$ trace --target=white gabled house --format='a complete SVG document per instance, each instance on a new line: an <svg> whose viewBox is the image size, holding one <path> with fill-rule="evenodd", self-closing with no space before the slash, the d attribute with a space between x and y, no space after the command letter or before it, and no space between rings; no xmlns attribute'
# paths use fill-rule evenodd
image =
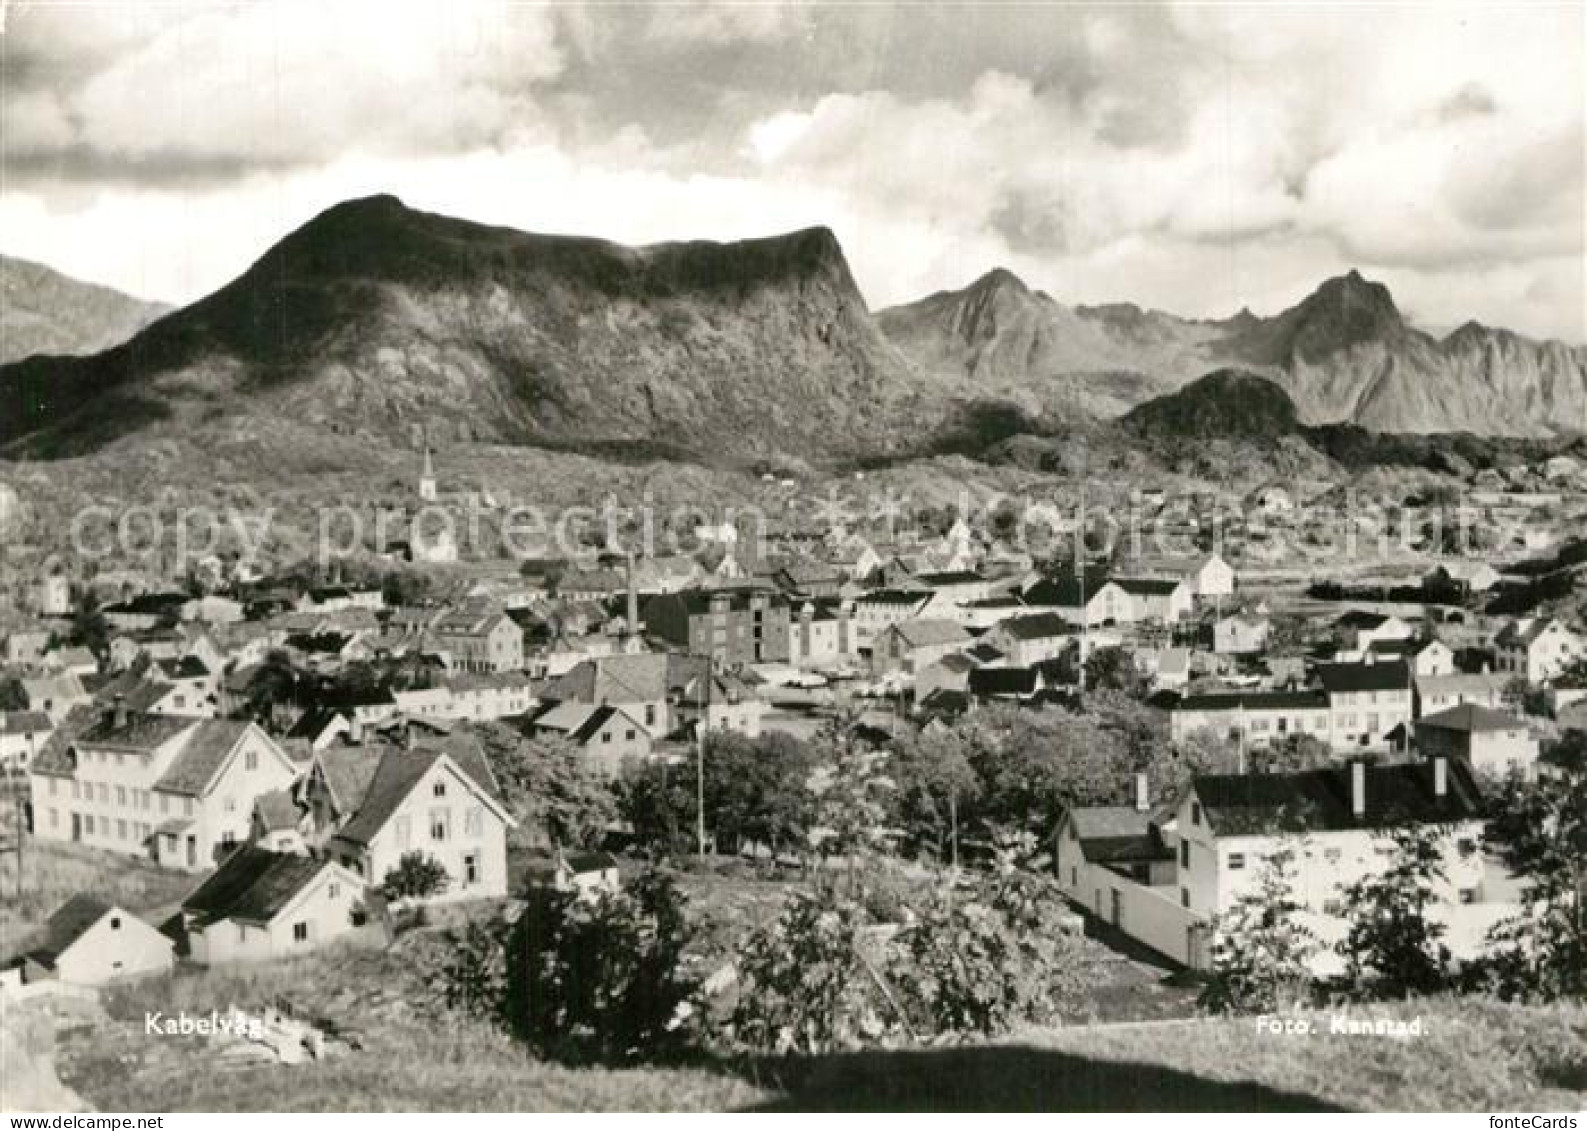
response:
<svg viewBox="0 0 1587 1131"><path fill-rule="evenodd" d="M175 960L175 942L145 921L118 906L85 893L71 897L52 914L36 940L16 959L24 984L52 979L79 986L101 986L121 979L165 972L173 967Z"/></svg>
<svg viewBox="0 0 1587 1131"><path fill-rule="evenodd" d="M253 845L238 847L182 904L182 919L192 960L203 965L275 959L311 951L343 938L365 926L368 918L365 887L362 879L331 858L273 851Z"/></svg>
<svg viewBox="0 0 1587 1131"><path fill-rule="evenodd" d="M291 759L267 734L251 722L136 713L118 707L102 713L86 708L60 731L34 761L30 775L34 800L35 834L42 839L73 842L147 857L165 866L190 871L205 870L233 846L249 839L254 801L260 795L289 786L299 773Z"/></svg>
<svg viewBox="0 0 1587 1131"><path fill-rule="evenodd" d="M1554 678L1587 654L1587 641L1554 618L1527 617L1507 623L1495 637L1495 670L1537 684Z"/></svg>

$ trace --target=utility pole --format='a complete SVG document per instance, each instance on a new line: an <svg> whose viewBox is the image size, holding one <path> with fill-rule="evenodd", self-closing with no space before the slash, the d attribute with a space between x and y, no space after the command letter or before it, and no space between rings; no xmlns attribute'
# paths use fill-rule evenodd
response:
<svg viewBox="0 0 1587 1131"><path fill-rule="evenodd" d="M1079 602L1081 621L1081 643L1078 668L1078 691L1082 701L1086 692L1086 666L1088 655L1089 631L1089 616L1087 606L1085 568L1085 528L1087 480L1083 477L1081 481L1078 517L1076 534L1075 569L1079 593Z"/></svg>
<svg viewBox="0 0 1587 1131"><path fill-rule="evenodd" d="M697 694L698 714L696 730L696 752L697 756L696 775L696 826L698 855L703 859L706 854L706 840L704 806L704 756L706 721L705 706L707 699L706 681L711 678L711 670L708 664Z"/></svg>

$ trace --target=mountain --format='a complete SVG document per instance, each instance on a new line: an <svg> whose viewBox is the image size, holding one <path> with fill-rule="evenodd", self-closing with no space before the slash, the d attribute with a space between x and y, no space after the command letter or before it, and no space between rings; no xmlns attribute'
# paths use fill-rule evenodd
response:
<svg viewBox="0 0 1587 1131"><path fill-rule="evenodd" d="M1274 441L1303 432L1294 403L1282 387L1267 378L1240 370L1224 369L1206 375L1172 393L1144 403L1125 414L1120 423L1125 430L1143 438L1200 441L1209 438L1231 438Z"/></svg>
<svg viewBox="0 0 1587 1131"><path fill-rule="evenodd" d="M163 305L143 301L102 286L79 281L32 261L0 255L0 365L36 354L90 354L123 341L169 309Z"/></svg>
<svg viewBox="0 0 1587 1131"><path fill-rule="evenodd" d="M236 280L202 301L169 315L120 346L87 359L37 358L0 369L0 443L22 454L57 455L91 449L129 430L161 420L180 427L251 414L411 440L421 428L433 437L503 441L592 450L644 450L724 457L768 454L873 455L915 442L936 418L952 416L951 397L937 398L927 419L915 410L929 387L876 328L833 235L823 228L731 244L677 243L635 249L593 239L528 234L411 210L393 197L381 196L336 205L281 241Z"/></svg>
<svg viewBox="0 0 1587 1131"><path fill-rule="evenodd" d="M1055 400L1112 416L1209 371L1230 367L1270 377L1289 393L1302 420L1307 424L1354 423L1375 431L1430 434L1457 431L1519 436L1587 432L1587 350L1469 324L1440 339L1405 321L1387 288L1354 272L1326 281L1295 306L1267 318L1244 311L1224 321L1192 321L1126 304L1069 307L1030 289L1009 271L994 271L966 287L879 312L878 322L896 345L922 368L997 391L1018 389L1051 411Z"/></svg>

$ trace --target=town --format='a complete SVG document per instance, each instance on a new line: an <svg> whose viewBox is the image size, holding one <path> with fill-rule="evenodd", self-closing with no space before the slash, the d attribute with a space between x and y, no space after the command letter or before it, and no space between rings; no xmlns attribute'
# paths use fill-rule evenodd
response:
<svg viewBox="0 0 1587 1131"><path fill-rule="evenodd" d="M1577 578L1586 559L1587 469L1557 459L1480 478L1458 504L1464 554L1434 533L1328 568L1282 550L1341 520L1322 503L1330 484L1265 485L1244 499L1133 497L1151 535L1103 529L1081 510L1043 505L1039 538L999 506L875 521L785 492L785 514L696 525L692 552L657 554L581 542L567 558L472 558L453 541L411 539L313 564L202 556L173 578L97 562L91 576L70 577L55 554L5 623L0 752L15 803L7 837L18 899L6 913L8 992L110 985L178 970L277 962L328 950L381 950L400 935L464 921L511 922L538 890L586 902L617 895L648 859L695 871L734 858L772 885L809 861L880 855L903 874L986 869L1012 836L1028 838L1020 866L1048 874L1089 946L1146 956L1147 979L1219 978L1242 903L1275 898L1265 863L1282 858L1280 900L1310 939L1304 976L1332 985L1350 976L1351 894L1402 865L1395 838L1432 837L1425 910L1453 983L1489 962L1506 927L1534 912L1532 886L1486 831L1501 791L1579 775L1587 712L1587 643ZM414 462L409 517L461 504L472 487L445 481L445 464L427 444ZM843 839L826 790L863 763L874 836ZM115 895L126 868L160 875L161 904ZM82 890L28 890L61 862ZM743 975L721 952L708 986Z"/></svg>

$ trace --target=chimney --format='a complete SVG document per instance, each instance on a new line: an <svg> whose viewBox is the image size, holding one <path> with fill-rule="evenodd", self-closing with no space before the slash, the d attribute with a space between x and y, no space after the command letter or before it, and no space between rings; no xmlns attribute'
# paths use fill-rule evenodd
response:
<svg viewBox="0 0 1587 1131"><path fill-rule="evenodd" d="M1150 795L1148 777L1145 772L1138 772L1135 779L1135 806L1138 812L1147 812L1150 808Z"/></svg>
<svg viewBox="0 0 1587 1131"><path fill-rule="evenodd" d="M1441 755L1433 758L1433 785L1435 798L1441 800L1447 795L1448 787L1447 758Z"/></svg>
<svg viewBox="0 0 1587 1131"><path fill-rule="evenodd" d="M631 550L626 554L626 578L627 600L626 610L627 632L629 636L637 636L639 631L639 619L637 593L634 576L634 556Z"/></svg>
<svg viewBox="0 0 1587 1131"><path fill-rule="evenodd" d="M1366 766L1364 761L1356 760L1351 763L1351 794L1352 814L1355 819L1359 820L1364 817L1366 804Z"/></svg>
<svg viewBox="0 0 1587 1131"><path fill-rule="evenodd" d="M113 728L120 730L126 726L128 715L124 694L118 692L113 696L112 717Z"/></svg>

